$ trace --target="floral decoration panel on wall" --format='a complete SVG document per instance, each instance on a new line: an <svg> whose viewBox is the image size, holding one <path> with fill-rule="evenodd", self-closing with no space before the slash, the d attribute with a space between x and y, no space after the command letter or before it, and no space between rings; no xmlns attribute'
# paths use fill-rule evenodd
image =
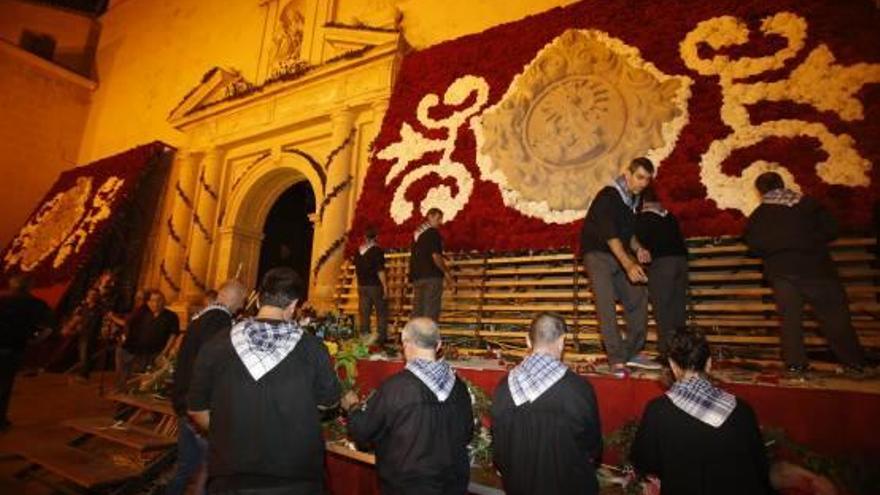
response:
<svg viewBox="0 0 880 495"><path fill-rule="evenodd" d="M830 2L822 0L737 1L655 0L610 2L586 1L412 53L405 57L380 134L373 145L371 162L357 206L348 249L353 249L367 225L378 227L383 245L406 248L425 211L434 206L444 211L446 248L453 250L505 251L576 248L581 222L594 195L633 158L646 155L657 165L656 188L665 205L678 216L687 235L737 235L759 199L752 185L758 174L772 169L781 173L792 188L814 196L828 206L849 231L869 230L880 177L873 165L880 160L880 37L877 7L869 0Z"/></svg>
<svg viewBox="0 0 880 495"><path fill-rule="evenodd" d="M120 208L136 188L141 177L169 148L163 143L155 141L92 163L64 171L36 208L20 231L3 252L0 275L26 274L32 278L36 287L69 281L89 258L106 234L110 224Z"/></svg>

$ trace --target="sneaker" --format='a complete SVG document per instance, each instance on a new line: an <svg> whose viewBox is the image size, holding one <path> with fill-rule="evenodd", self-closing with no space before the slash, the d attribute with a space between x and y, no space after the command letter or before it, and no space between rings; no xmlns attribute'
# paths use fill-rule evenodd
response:
<svg viewBox="0 0 880 495"><path fill-rule="evenodd" d="M626 366L643 369L650 370L662 370L662 365L655 360L643 354L639 354L631 358L630 360L626 362Z"/></svg>
<svg viewBox="0 0 880 495"><path fill-rule="evenodd" d="M611 373L613 377L620 379L626 379L629 375L629 371L625 365L621 364L616 364L611 366Z"/></svg>

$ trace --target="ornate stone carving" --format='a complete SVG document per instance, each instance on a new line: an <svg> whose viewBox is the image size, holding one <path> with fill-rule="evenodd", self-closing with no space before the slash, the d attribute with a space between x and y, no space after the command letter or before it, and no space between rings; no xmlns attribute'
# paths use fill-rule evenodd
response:
<svg viewBox="0 0 880 495"><path fill-rule="evenodd" d="M667 75L641 59L638 50L597 31L569 30L547 45L511 84L503 98L483 113L478 126L479 162L483 177L500 184L506 205L549 222L564 223L580 218L596 193L634 157L646 155L658 162L667 156L687 118L686 105L691 81L688 77Z"/></svg>

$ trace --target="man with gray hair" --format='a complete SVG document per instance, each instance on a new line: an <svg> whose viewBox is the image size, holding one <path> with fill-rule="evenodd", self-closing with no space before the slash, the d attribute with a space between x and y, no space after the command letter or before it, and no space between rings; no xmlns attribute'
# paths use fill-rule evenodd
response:
<svg viewBox="0 0 880 495"><path fill-rule="evenodd" d="M383 494L441 495L466 493L469 480L469 462L467 448L473 433L474 421L470 396L466 386L456 375L449 364L443 360L438 360L436 354L441 345L440 333L436 323L428 318L414 318L404 328L401 334L403 352L407 363L405 369L386 380L370 398L360 405L356 394L349 392L342 400L342 405L349 415L348 431L359 445L375 445L376 463Z"/></svg>
<svg viewBox="0 0 880 495"><path fill-rule="evenodd" d="M228 336L233 323L234 315L242 308L246 295L246 290L243 284L237 280L228 280L218 290L212 302L195 314L188 326L179 351L173 378L173 407L179 418L177 469L176 473L166 488L166 495L182 495L191 479L195 478L195 493L199 495L203 494L207 474L203 466L208 447L207 441L192 424L187 413L187 404L186 397L188 392L195 360L200 348L210 340L219 335Z"/></svg>
<svg viewBox="0 0 880 495"><path fill-rule="evenodd" d="M541 313L533 319L526 341L532 352L502 380L496 389L491 410L494 461L502 476L505 493L510 495L543 494L598 494L595 464L599 462L601 449L601 431L597 403L593 389L587 380L576 375L561 362L567 328L563 318L550 313Z"/></svg>

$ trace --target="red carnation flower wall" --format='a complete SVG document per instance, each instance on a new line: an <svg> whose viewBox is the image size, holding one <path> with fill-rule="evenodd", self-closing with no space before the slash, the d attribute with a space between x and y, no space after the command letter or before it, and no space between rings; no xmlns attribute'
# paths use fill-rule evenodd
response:
<svg viewBox="0 0 880 495"><path fill-rule="evenodd" d="M687 236L737 235L746 221L739 210L719 210L700 180L700 160L712 141L729 135L732 131L719 117L722 95L717 77L705 77L687 68L679 55L679 42L700 22L724 14L745 20L753 34L748 44L723 51L732 57L774 54L785 42L777 36L764 36L757 30L762 19L782 11L794 12L808 22L806 46L781 69L749 78L748 82L784 80L818 45L826 43L840 65L880 62L880 31L876 25L876 7L872 1L782 0L767 1L719 0L613 1L591 0L544 13L406 55L382 128L372 148L375 152L399 140L403 122L429 137L442 137L443 131L425 129L416 119L416 106L429 92L441 95L454 80L468 74L484 78L490 86L488 108L501 98L512 81L545 45L569 28L596 29L639 49L643 58L668 75L687 75L694 80L688 102L689 119L671 153L660 165L655 184L662 201L678 217ZM528 217L504 205L498 185L481 179L476 162L476 137L464 123L451 159L465 165L475 178L474 190L464 210L442 228L447 250L508 251L577 248L581 222L559 225ZM857 232L871 229L873 205L878 198L878 170L872 167L870 187L849 187L826 184L816 174L815 165L827 156L815 138L771 138L733 153L722 165L724 174L737 175L756 159L779 162L795 176L804 191L829 207L847 231ZM788 118L823 123L833 134L847 133L855 140L857 152L873 164L880 159L880 84L866 85L856 96L864 106L864 120L845 122L836 114L793 102L765 102L749 107L752 123ZM408 170L438 161L440 154L428 154L386 185L385 180L393 162L373 157L358 203L348 248L350 255L367 225L377 226L383 246L408 247L420 219L412 218L399 226L388 214L393 193ZM442 181L435 173L414 183L405 196L417 206L427 190ZM431 114L435 119L456 109L442 107ZM706 56L712 48L703 47Z"/></svg>

